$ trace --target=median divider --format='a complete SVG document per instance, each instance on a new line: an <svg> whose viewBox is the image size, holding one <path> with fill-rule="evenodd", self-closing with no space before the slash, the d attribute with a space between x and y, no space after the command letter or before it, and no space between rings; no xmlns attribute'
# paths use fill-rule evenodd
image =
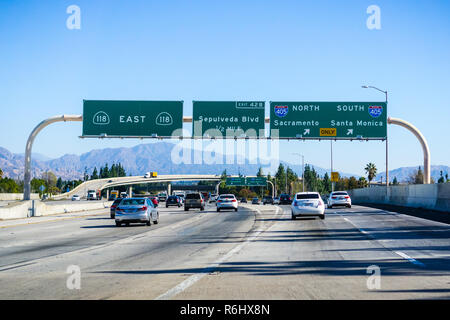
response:
<svg viewBox="0 0 450 320"><path fill-rule="evenodd" d="M37 200L28 200L26 201L22 201L8 205L9 206L0 207L0 220L4 220L43 216L59 214L94 210L98 209L109 208L110 202L99 201L93 202L84 202L68 203L54 204L50 205L44 202Z"/></svg>

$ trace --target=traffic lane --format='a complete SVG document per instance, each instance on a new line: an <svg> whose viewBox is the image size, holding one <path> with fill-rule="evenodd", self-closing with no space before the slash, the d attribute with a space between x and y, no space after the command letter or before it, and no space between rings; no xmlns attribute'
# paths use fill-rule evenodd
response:
<svg viewBox="0 0 450 320"><path fill-rule="evenodd" d="M238 212L230 211L216 212L215 206L209 206L202 212L195 210L179 213L185 220L163 226L162 221L159 229L118 240L102 247L89 247L84 250L73 251L66 254L46 258L19 266L0 271L2 282L0 289L0 298L9 299L13 298L34 299L36 294L43 299L65 298L70 299L104 299L108 298L133 299L154 298L191 275L185 272L173 272L180 268L202 270L236 245L228 242L215 243L214 236L222 239L224 235L244 237L255 221L253 212L242 208ZM69 265L78 265L82 273L82 290L68 290L66 286L67 276L66 270ZM204 238L211 241L205 242L197 241ZM114 230L128 229L121 227Z"/></svg>
<svg viewBox="0 0 450 320"><path fill-rule="evenodd" d="M347 221L355 228L368 237L381 243L386 248L406 258L408 257L417 261L418 265L425 263L428 264L428 268L434 268L438 269L446 266L450 269L450 225L443 223L389 211L369 207L359 206L353 206L352 208L342 211L330 209L328 213L341 215Z"/></svg>
<svg viewBox="0 0 450 320"><path fill-rule="evenodd" d="M160 213L160 224L153 224L149 227L144 224L132 224L128 227L116 227L114 219L110 219L110 214L109 209L96 210L94 216L86 215L76 217L73 219L58 219L62 216L49 221L24 225L10 226L6 228L0 228L0 268L17 263L25 263L28 261L54 255L81 249L86 247L102 245L115 240L124 238L149 231L151 229L156 229L186 219L183 209L168 208L157 207Z"/></svg>
<svg viewBox="0 0 450 320"><path fill-rule="evenodd" d="M450 298L450 277L449 266L445 258L439 257L440 263L432 265L425 262L425 267L419 266L399 255L393 250L354 227L344 216L353 214L352 209L332 209L327 215L325 220L304 217L296 220L291 220L289 206L283 206L283 215L279 218L274 218L275 223L242 249L239 255L235 255L199 281L173 298L178 299L206 299L212 296L216 299L405 299L428 298ZM360 214L375 217L379 224L389 224L390 214L368 211ZM373 270L380 270L380 289L369 277L373 275ZM406 233L403 241L409 241L410 236ZM450 240L447 239L447 246L450 246Z"/></svg>

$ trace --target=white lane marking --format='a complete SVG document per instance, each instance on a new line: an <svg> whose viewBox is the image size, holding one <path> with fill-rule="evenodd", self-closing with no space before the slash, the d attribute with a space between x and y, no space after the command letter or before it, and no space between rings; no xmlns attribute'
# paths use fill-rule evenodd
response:
<svg viewBox="0 0 450 320"><path fill-rule="evenodd" d="M419 266L424 267L425 267L425 264L415 259L400 251L395 251L396 254L402 257L412 263Z"/></svg>
<svg viewBox="0 0 450 320"><path fill-rule="evenodd" d="M172 225L161 226L156 229L151 230L135 235L127 236L127 237L111 241L106 243L83 248L57 254L34 259L25 262L30 263L37 263L51 259L67 257L74 254L80 254L100 249L114 245L121 245L126 244L147 236L156 236L169 228L173 230L178 229L191 222L195 220L196 221L208 216L205 213L201 214L201 212L198 216L177 222ZM0 267L0 272L28 265L29 264L17 263Z"/></svg>
<svg viewBox="0 0 450 320"><path fill-rule="evenodd" d="M166 292L155 298L155 300L167 300L178 294L182 292L204 277L206 275L210 273L215 269L219 267L219 265L229 259L233 255L237 253L248 243L256 239L264 230L258 230L255 234L248 238L243 242L236 246L232 249L225 255L216 261L210 266L204 269L199 273L191 276ZM250 208L256 211L261 215L261 211L257 208ZM279 207L277 207L276 211L276 215L278 215Z"/></svg>
<svg viewBox="0 0 450 320"><path fill-rule="evenodd" d="M393 251L393 250L382 245L381 240L378 240L373 237L375 236L373 236L363 229L360 228L356 226L353 222L348 219L344 217L344 221L345 220L351 224L357 229L361 232L366 235L373 240L378 242L386 249L393 252L398 255L407 260L415 265L422 266L420 267L425 267L425 264L411 257L400 251Z"/></svg>

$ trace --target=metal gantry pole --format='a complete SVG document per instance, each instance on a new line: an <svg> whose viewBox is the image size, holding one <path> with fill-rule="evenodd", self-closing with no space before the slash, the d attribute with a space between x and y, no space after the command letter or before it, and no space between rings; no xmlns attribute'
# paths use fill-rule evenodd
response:
<svg viewBox="0 0 450 320"><path fill-rule="evenodd" d="M331 153L331 167L330 178L331 178L333 170L333 154L332 139L330 139ZM334 183L335 182L331 181L332 192L334 192Z"/></svg>
<svg viewBox="0 0 450 320"><path fill-rule="evenodd" d="M401 119L388 117L388 124L395 124L404 127L410 131L414 134L421 144L423 152L424 162L424 184L430 184L431 180L430 175L430 153L429 148L427 142L425 138L422 134L415 126L408 122Z"/></svg>
<svg viewBox="0 0 450 320"><path fill-rule="evenodd" d="M37 135L42 129L51 124L56 122L77 121L82 121L82 115L61 115L55 116L44 120L35 127L31 133L28 139L26 144L25 155L24 178L24 189L23 200L30 200L31 194L31 160L32 148L34 140Z"/></svg>

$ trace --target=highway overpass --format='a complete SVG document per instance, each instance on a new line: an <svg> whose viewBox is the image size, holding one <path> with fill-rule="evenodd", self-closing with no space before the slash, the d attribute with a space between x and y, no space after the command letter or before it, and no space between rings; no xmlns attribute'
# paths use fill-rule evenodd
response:
<svg viewBox="0 0 450 320"><path fill-rule="evenodd" d="M74 194L85 196L88 190L99 190L110 189L121 186L129 186L141 184L156 183L164 183L178 181L210 181L218 183L222 180L220 175L210 175L192 174L190 175L160 175L155 178L145 178L142 176L133 176L99 179L91 180L84 182L69 192L58 195L52 196L52 199L57 200L70 198Z"/></svg>

